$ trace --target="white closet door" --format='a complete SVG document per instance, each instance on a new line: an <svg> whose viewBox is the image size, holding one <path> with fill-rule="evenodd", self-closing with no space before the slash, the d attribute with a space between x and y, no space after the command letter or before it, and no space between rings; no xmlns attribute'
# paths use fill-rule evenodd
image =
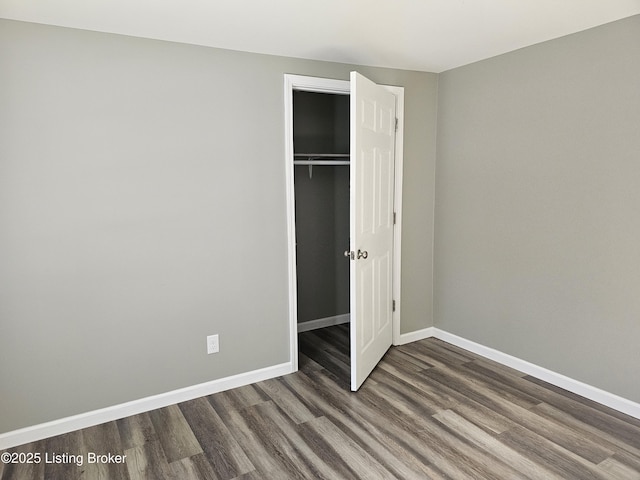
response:
<svg viewBox="0 0 640 480"><path fill-rule="evenodd" d="M380 360L392 343L392 275L393 241L394 156L396 106L395 95L356 72L351 72L350 83L351 106L350 141L351 159L350 182L350 248L353 255L350 262L351 332L351 390L357 390Z"/></svg>

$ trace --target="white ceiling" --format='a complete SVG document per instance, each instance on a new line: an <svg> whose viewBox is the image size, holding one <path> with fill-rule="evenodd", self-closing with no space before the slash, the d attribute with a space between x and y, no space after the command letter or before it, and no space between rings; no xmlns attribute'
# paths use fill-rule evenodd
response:
<svg viewBox="0 0 640 480"><path fill-rule="evenodd" d="M18 20L254 52L330 61L438 72L640 13L640 0L270 0L0 0L0 17Z"/></svg>

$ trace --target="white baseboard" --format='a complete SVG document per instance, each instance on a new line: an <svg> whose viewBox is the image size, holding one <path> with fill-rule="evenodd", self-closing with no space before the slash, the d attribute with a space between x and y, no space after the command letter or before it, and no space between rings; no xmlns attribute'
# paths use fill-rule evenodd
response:
<svg viewBox="0 0 640 480"><path fill-rule="evenodd" d="M399 339L394 345L402 345L413 342L432 337L435 335L435 327L430 327L416 331L403 334L400 334Z"/></svg>
<svg viewBox="0 0 640 480"><path fill-rule="evenodd" d="M334 316L321 318L303 322L298 323L297 329L298 333L300 333L326 327L347 323L349 323L350 319L350 313Z"/></svg>
<svg viewBox="0 0 640 480"><path fill-rule="evenodd" d="M640 419L640 404L603 390L547 369L510 355L436 328L434 328L432 336L454 345L532 376L616 410L636 418Z"/></svg>
<svg viewBox="0 0 640 480"><path fill-rule="evenodd" d="M0 451L5 449L107 422L134 415L227 390L292 373L292 364L288 362L192 386L105 408L25 428L0 434Z"/></svg>
<svg viewBox="0 0 640 480"><path fill-rule="evenodd" d="M98 410L61 419L5 433L0 434L0 450L85 428L189 400L292 373L292 364L289 362L212 381ZM434 337L547 382L636 418L640 419L640 404L584 383L510 355L433 327L429 327L421 330L400 335L398 346L427 338Z"/></svg>

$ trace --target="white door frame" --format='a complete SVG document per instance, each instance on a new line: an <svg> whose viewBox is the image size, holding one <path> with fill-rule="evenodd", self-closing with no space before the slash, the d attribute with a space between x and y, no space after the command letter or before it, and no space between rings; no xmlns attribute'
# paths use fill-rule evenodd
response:
<svg viewBox="0 0 640 480"><path fill-rule="evenodd" d="M284 75L285 157L287 221L289 302L290 346L290 359L292 371L298 371L297 291L296 248L295 213L294 160L293 135L293 90L350 95L350 81L286 74ZM396 96L396 113L398 120L395 147L394 211L396 215L394 234L393 275L393 297L396 306L392 317L393 327L393 345L400 344L401 294L401 254L403 143L404 119L404 87L384 86Z"/></svg>

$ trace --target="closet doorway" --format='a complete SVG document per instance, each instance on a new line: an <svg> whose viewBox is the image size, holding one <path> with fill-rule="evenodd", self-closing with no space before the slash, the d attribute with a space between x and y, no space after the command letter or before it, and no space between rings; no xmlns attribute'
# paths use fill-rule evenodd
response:
<svg viewBox="0 0 640 480"><path fill-rule="evenodd" d="M381 87L353 71L349 81L285 75L285 125L289 261L290 335L292 370L298 369L298 332L335 325L345 324L350 329L350 382L352 390L357 390L392 343L399 338L400 298L400 252L402 173L403 91L402 87Z"/></svg>

